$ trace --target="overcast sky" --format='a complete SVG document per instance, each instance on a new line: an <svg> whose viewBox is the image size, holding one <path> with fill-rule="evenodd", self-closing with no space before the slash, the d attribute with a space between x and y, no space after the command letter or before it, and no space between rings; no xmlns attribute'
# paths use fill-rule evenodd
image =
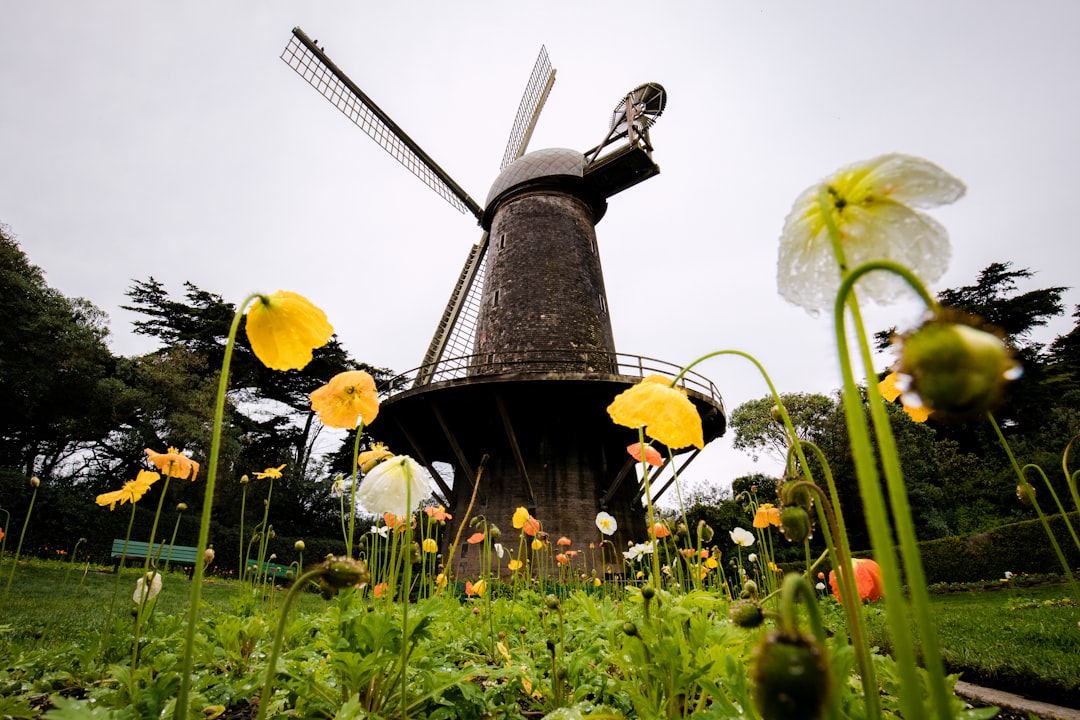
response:
<svg viewBox="0 0 1080 720"><path fill-rule="evenodd" d="M986 264L1006 260L1038 272L1025 288L1080 285L1075 220L1080 146L1079 3L987 1L843 2L485 2L315 3L0 2L0 217L54 289L93 301L111 316L113 352L134 356L152 347L131 332L132 314L119 308L132 281L152 275L178 295L185 280L237 303L252 291L294 290L324 308L347 349L361 361L402 371L419 365L478 227L416 180L278 59L293 26L300 26L465 189L481 202L495 178L519 102L541 44L559 73L530 147L591 148L603 138L612 111L624 93L649 80L664 84L670 100L651 135L662 174L611 199L608 213L597 228L617 349L684 364L709 351L731 348L757 355L781 391L830 391L840 384L831 321L789 305L775 293L777 239L792 202L805 188L843 165L893 151L926 157L966 182L967 197L932 214L950 230L954 258L936 289L970 284ZM777 469L733 450L729 436L708 446L683 479L724 484L742 473ZM700 368L720 387L729 411L768 390L746 361L723 357ZM918 306L907 303L867 311L869 327L908 326L919 317ZM1072 327L1066 317L1046 331L1045 340ZM1070 311L1080 300L1075 288L1065 295Z"/></svg>

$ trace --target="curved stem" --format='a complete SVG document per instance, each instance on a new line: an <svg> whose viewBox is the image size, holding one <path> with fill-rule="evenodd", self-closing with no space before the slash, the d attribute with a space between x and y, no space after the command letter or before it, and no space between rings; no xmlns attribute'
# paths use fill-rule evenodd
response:
<svg viewBox="0 0 1080 720"><path fill-rule="evenodd" d="M874 270L894 271L908 282L923 298L934 304L920 281L907 269L890 262L883 261L865 264L844 274L834 308L834 323L844 382L843 396L855 466L874 552L882 571L888 620L904 689L900 698L906 716L917 717L922 702L914 646L906 621L909 604L903 597L904 590L889 521L864 411L864 404L854 377L846 333L846 313L850 310L861 357L868 378L873 374L872 359L857 300L853 293L854 283L863 275ZM907 589L911 599L910 606L919 629L932 699L938 716L945 719L952 716L951 698L945 679L943 662L937 640L925 579L897 451L883 402L875 382L867 382L867 403L876 438L907 578ZM839 247L838 234L833 244Z"/></svg>
<svg viewBox="0 0 1080 720"><path fill-rule="evenodd" d="M310 581L324 572L324 567L320 564L313 569L301 575L297 579L289 590L282 604L281 610L270 653L267 660L266 674L260 697L257 720L265 720L270 700L277 661L280 651L289 611L294 601ZM180 720L184 717L178 713L176 717Z"/></svg>
<svg viewBox="0 0 1080 720"><path fill-rule="evenodd" d="M32 495L20 534L19 540L11 569L10 569L4 593L4 599L6 600L10 589L17 565L20 555L25 535L36 498L38 487L34 486Z"/></svg>
<svg viewBox="0 0 1080 720"><path fill-rule="evenodd" d="M1064 507L1050 481L1040 466L1033 464L1026 464L1021 470L1023 474L1029 469L1035 469L1044 481L1073 540L1078 549L1080 549L1080 541Z"/></svg>
<svg viewBox="0 0 1080 720"><path fill-rule="evenodd" d="M246 307L259 294L250 294L239 306L232 322L226 343L215 406L213 432L195 563L192 575L183 660L175 714L176 720L186 720L188 716L190 686L192 673L195 639L198 623L202 584L204 573L203 560L208 541L209 530L221 445L221 438L230 366L237 332Z"/></svg>
<svg viewBox="0 0 1080 720"><path fill-rule="evenodd" d="M364 426L363 420L361 419L354 439L352 463L352 475L350 509L348 531L346 556L352 559L354 537L356 506L356 495L358 480L359 469L358 464L359 446Z"/></svg>

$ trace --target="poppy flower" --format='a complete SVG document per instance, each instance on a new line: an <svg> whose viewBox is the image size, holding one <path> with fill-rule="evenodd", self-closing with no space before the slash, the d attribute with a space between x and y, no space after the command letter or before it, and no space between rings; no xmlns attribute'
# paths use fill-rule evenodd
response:
<svg viewBox="0 0 1080 720"><path fill-rule="evenodd" d="M880 568L875 561L868 559L852 559L853 573L858 594L861 602L874 602L883 596L883 587ZM839 602L842 602L837 579L835 571L830 571L829 581L833 594Z"/></svg>
<svg viewBox="0 0 1080 720"><path fill-rule="evenodd" d="M373 593L375 598L382 598L386 596L388 589L388 583L384 582L376 584L373 588Z"/></svg>
<svg viewBox="0 0 1080 720"><path fill-rule="evenodd" d="M366 474L380 462L393 457L393 453L389 451L383 443L377 442L372 444L371 449L365 451L358 454L357 459L357 466L362 474Z"/></svg>
<svg viewBox="0 0 1080 720"><path fill-rule="evenodd" d="M618 527L617 523L614 517L606 512L602 511L597 514L595 522L601 533L607 536L613 535L616 531Z"/></svg>
<svg viewBox="0 0 1080 720"><path fill-rule="evenodd" d="M334 332L323 311L299 294L280 290L271 295L259 295L251 305L246 317L246 330L253 352L264 365L275 370L303 369L311 360L313 350L326 344Z"/></svg>
<svg viewBox="0 0 1080 720"><path fill-rule="evenodd" d="M153 483L160 479L160 475L154 471L140 470L135 480L126 481L121 489L96 496L96 503L102 506L109 505L110 510L114 510L117 503L122 504L129 502L134 503L143 497Z"/></svg>
<svg viewBox="0 0 1080 720"><path fill-rule="evenodd" d="M485 533L481 532L476 532L467 539L467 543L475 545L482 542L485 538Z"/></svg>
<svg viewBox="0 0 1080 720"><path fill-rule="evenodd" d="M556 543L559 546L570 546L572 543L571 539L565 536L561 536Z"/></svg>
<svg viewBox="0 0 1080 720"><path fill-rule="evenodd" d="M542 550L545 546L543 541L535 537L531 543L532 550L537 551Z"/></svg>
<svg viewBox="0 0 1080 720"><path fill-rule="evenodd" d="M565 555L571 559L575 558L580 553L576 550L570 549L572 550L569 550L565 551Z"/></svg>
<svg viewBox="0 0 1080 720"><path fill-rule="evenodd" d="M361 418L365 426L369 426L376 419L379 408L378 392L373 377L365 371L353 370L337 374L326 384L310 393L311 407L318 415L323 424L329 427L348 429L355 428Z"/></svg>
<svg viewBox="0 0 1080 720"><path fill-rule="evenodd" d="M555 558L558 564L563 565L567 565L569 562L569 558L566 554L560 553L555 555Z"/></svg>
<svg viewBox="0 0 1080 720"><path fill-rule="evenodd" d="M136 587L132 599L134 603L141 604L153 600L160 592L162 588L162 578L160 574L156 572L147 572L144 576L140 576L136 582Z"/></svg>
<svg viewBox="0 0 1080 720"><path fill-rule="evenodd" d="M526 507L518 507L515 512L512 518L512 524L515 529L523 529L526 522L530 519L531 516Z"/></svg>
<svg viewBox="0 0 1080 720"><path fill-rule="evenodd" d="M521 560L513 559L507 563L508 569L513 572L518 570L522 568L524 564Z"/></svg>
<svg viewBox="0 0 1080 720"><path fill-rule="evenodd" d="M262 472L254 472L253 474L256 479L279 479L283 476L281 472L287 465L283 464L275 468L267 468Z"/></svg>
<svg viewBox="0 0 1080 720"><path fill-rule="evenodd" d="M878 389L883 398L888 402L892 402L900 396L903 409L914 422L924 423L929 417L930 411L923 405L912 405L904 401L904 397L897 384L898 375L895 371L886 376L883 380L878 383Z"/></svg>
<svg viewBox="0 0 1080 720"><path fill-rule="evenodd" d="M644 461L649 465L656 467L662 466L663 462L662 457L659 451L651 446L639 442L628 445L627 450L631 457L638 462Z"/></svg>
<svg viewBox="0 0 1080 720"><path fill-rule="evenodd" d="M466 581L465 591L467 596L483 596L487 588L486 580L482 579L475 583L475 584L470 581Z"/></svg>
<svg viewBox="0 0 1080 720"><path fill-rule="evenodd" d="M945 272L951 252L947 231L934 219L914 208L927 208L950 203L964 196L965 184L927 160L902 154L888 154L845 167L800 194L787 218L779 242L777 282L781 296L811 312L832 309L840 281L840 269L820 199L822 188L827 193L829 218L838 232L846 264L850 269L874 260L890 260L907 267L929 284L936 282ZM889 302L910 291L904 280L890 272L871 272L858 281L859 296L882 303Z"/></svg>
<svg viewBox="0 0 1080 720"><path fill-rule="evenodd" d="M379 513L391 512L398 517L407 517L429 497L431 492L427 471L409 456L401 455L382 462L365 475L356 492L356 500L370 512Z"/></svg>
<svg viewBox="0 0 1080 720"><path fill-rule="evenodd" d="M761 505L757 508L753 522L753 527L759 529L768 527L771 525L776 526L780 526L780 510L772 504L766 503Z"/></svg>
<svg viewBox="0 0 1080 720"><path fill-rule="evenodd" d="M438 506L427 506L424 510L428 517L435 521L442 523L447 520L452 519L452 515L446 512L444 506L440 505Z"/></svg>
<svg viewBox="0 0 1080 720"><path fill-rule="evenodd" d="M693 445L700 449L704 447L703 430L700 416L682 388L672 387L669 379L659 375L648 375L640 382L619 394L607 408L610 417L616 424L632 428L644 427L645 434L674 450Z"/></svg>
<svg viewBox="0 0 1080 720"><path fill-rule="evenodd" d="M755 538L751 532L740 527L736 527L728 533L733 543L743 547L748 547L754 544Z"/></svg>
<svg viewBox="0 0 1080 720"><path fill-rule="evenodd" d="M438 543L434 539L430 538L425 538L422 544L422 550L427 553L432 554L436 553L438 550Z"/></svg>
<svg viewBox="0 0 1080 720"><path fill-rule="evenodd" d="M656 539L660 539L671 535L670 529L662 523L657 522L652 526L650 534Z"/></svg>
<svg viewBox="0 0 1080 720"><path fill-rule="evenodd" d="M166 453L158 453L150 449L144 449L149 461L155 468L168 477L186 479L190 476L194 482L200 468L200 464L192 460L174 447L169 447Z"/></svg>

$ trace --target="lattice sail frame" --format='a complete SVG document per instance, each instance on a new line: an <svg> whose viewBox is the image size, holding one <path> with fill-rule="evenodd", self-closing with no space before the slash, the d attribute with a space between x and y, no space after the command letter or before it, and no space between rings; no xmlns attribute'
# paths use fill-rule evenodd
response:
<svg viewBox="0 0 1080 720"><path fill-rule="evenodd" d="M299 29L295 28L289 41L280 58L341 112L407 169L462 213L469 212L479 219L482 209L425 153L358 87Z"/></svg>

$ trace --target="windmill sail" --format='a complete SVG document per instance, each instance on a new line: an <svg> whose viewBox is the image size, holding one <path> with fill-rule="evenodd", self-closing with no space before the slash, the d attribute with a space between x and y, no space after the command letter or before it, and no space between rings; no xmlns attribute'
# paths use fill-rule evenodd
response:
<svg viewBox="0 0 1080 720"><path fill-rule="evenodd" d="M479 220L482 208L441 168L383 111L331 61L321 49L299 28L293 28L293 36L280 57L287 64L352 121L411 172L461 212L469 212Z"/></svg>
<svg viewBox="0 0 1080 720"><path fill-rule="evenodd" d="M464 358L474 353L475 334L480 308L480 300L484 282L484 266L489 235L485 232L481 241L472 247L427 351L414 385L419 386L428 384L434 380L438 364L447 359ZM460 364L441 370L453 377L464 376L467 370L468 360L462 360Z"/></svg>
<svg viewBox="0 0 1080 720"><path fill-rule="evenodd" d="M542 109L554 83L556 71L551 66L546 47L542 46L531 76L521 101L512 131L504 155L501 168L505 167L524 154Z"/></svg>

